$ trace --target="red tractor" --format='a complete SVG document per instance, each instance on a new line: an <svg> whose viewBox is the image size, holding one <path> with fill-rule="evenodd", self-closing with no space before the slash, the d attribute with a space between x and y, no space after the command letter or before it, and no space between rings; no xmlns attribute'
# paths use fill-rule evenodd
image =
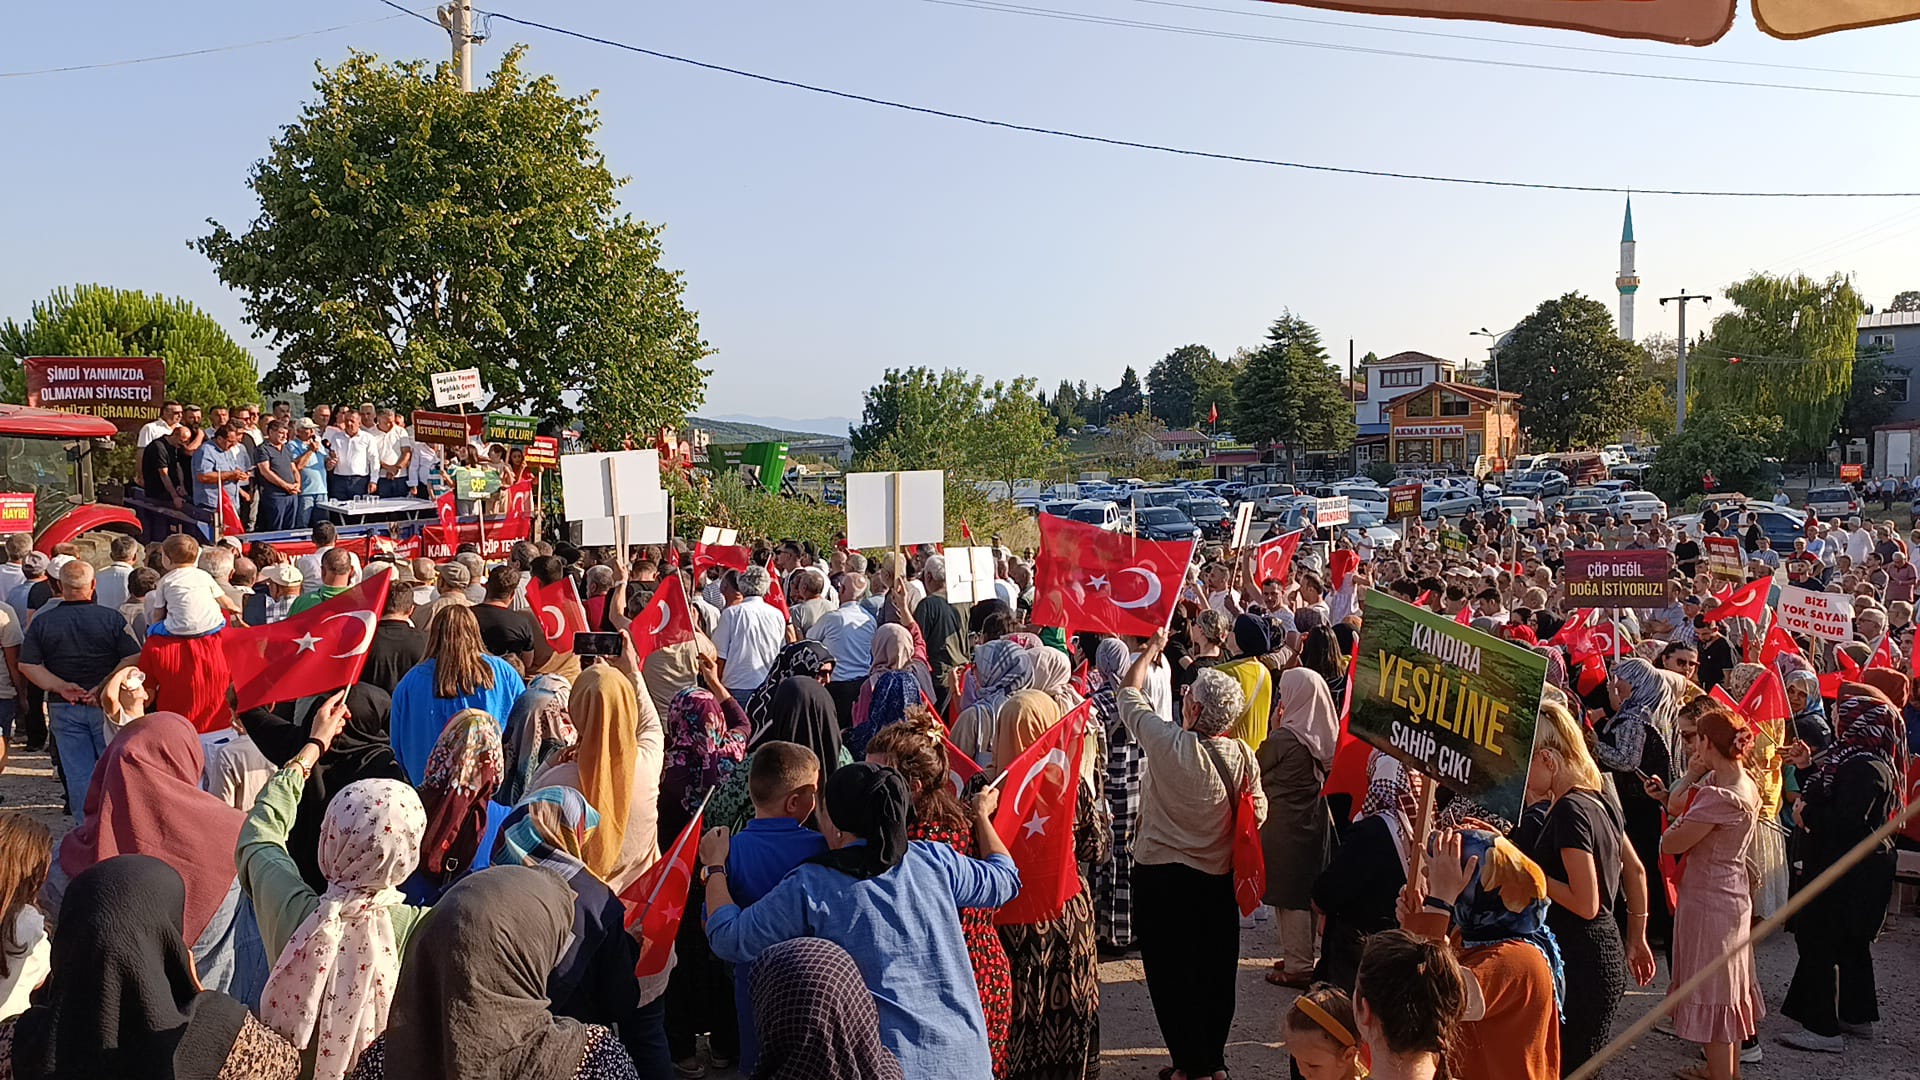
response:
<svg viewBox="0 0 1920 1080"><path fill-rule="evenodd" d="M104 537L98 539L98 552L86 551L86 534L125 533L140 537L143 525L129 508L97 502L94 489L93 452L117 434L115 423L100 417L0 403L0 493L30 493L35 497L32 526L36 550L50 553L55 544L79 540L91 560L102 566L107 560Z"/></svg>

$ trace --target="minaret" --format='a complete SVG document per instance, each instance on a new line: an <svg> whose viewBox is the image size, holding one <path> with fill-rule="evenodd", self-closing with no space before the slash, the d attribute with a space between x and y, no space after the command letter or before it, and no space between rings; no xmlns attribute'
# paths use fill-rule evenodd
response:
<svg viewBox="0 0 1920 1080"><path fill-rule="evenodd" d="M1635 264L1635 243L1631 210L1631 200L1630 195L1627 200L1620 246L1620 268L1616 281L1619 297L1618 329L1621 339L1630 342L1634 341L1634 297L1640 283Z"/></svg>

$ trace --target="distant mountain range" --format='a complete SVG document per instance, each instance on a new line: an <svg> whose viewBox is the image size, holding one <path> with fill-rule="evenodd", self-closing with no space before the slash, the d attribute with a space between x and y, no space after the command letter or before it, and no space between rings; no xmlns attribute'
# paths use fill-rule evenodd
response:
<svg viewBox="0 0 1920 1080"><path fill-rule="evenodd" d="M715 442L792 441L825 437L845 438L852 422L846 417L832 417L805 419L739 414L723 414L711 417L693 417L690 422L710 432Z"/></svg>

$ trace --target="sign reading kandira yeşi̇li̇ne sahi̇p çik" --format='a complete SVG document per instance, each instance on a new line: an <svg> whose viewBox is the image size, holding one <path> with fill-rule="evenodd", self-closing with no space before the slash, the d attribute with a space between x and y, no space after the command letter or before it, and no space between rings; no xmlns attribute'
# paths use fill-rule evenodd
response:
<svg viewBox="0 0 1920 1080"><path fill-rule="evenodd" d="M1545 656L1401 601L1383 592L1365 592L1350 722L1351 733L1390 754L1449 788L1514 821L1519 819L1547 664Z"/></svg>

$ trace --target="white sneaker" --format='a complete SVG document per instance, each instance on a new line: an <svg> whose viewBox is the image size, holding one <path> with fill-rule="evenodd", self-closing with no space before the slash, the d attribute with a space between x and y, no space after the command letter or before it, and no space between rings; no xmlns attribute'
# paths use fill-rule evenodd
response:
<svg viewBox="0 0 1920 1080"><path fill-rule="evenodd" d="M1741 1044L1738 1060L1743 1064L1758 1064L1763 1062L1763 1047L1757 1039L1751 1044ZM1699 1052L1702 1060L1706 1060L1706 1051L1704 1045Z"/></svg>
<svg viewBox="0 0 1920 1080"><path fill-rule="evenodd" d="M1827 1053L1842 1053L1845 1048L1843 1037L1837 1035L1831 1036L1818 1035L1803 1028L1778 1037L1779 1042L1789 1047L1805 1051Z"/></svg>

